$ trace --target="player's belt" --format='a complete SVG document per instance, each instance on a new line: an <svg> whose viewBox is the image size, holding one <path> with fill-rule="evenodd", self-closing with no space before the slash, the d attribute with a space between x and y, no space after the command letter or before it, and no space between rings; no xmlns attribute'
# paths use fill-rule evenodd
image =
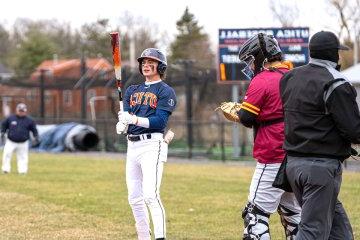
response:
<svg viewBox="0 0 360 240"><path fill-rule="evenodd" d="M131 135L127 136L128 140L134 142L141 141L139 140L151 139L151 135L150 133L148 134L144 134L140 135L132 136Z"/></svg>

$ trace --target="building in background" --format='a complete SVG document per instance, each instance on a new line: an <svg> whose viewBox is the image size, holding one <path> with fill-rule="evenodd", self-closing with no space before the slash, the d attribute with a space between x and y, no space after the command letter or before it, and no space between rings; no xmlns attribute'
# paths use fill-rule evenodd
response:
<svg viewBox="0 0 360 240"><path fill-rule="evenodd" d="M90 108L89 103L91 98L103 96L103 100L95 102L95 108L99 117L108 115L109 109L113 108L116 93L113 88L106 86L114 77L113 70L113 66L104 58L90 58L83 62L79 59L59 60L46 60L41 63L27 80L12 79L13 76L7 75L7 81L15 81L10 84L0 84L0 90L2 93L0 114L3 115L7 112L5 105L12 110L18 102L26 102L29 109L35 117L40 116L40 103L41 89L43 86L44 92L44 116L49 119L74 118L79 118L81 114L82 96L82 88L85 88L86 98L86 111L90 113ZM18 84L13 83L17 81L22 82ZM88 119L91 115L87 114Z"/></svg>

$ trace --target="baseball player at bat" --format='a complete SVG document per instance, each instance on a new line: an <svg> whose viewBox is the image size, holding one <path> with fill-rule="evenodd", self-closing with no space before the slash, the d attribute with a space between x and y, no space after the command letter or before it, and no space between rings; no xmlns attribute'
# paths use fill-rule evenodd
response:
<svg viewBox="0 0 360 240"><path fill-rule="evenodd" d="M128 146L126 164L126 180L128 191L128 198L135 220L136 229L139 240L150 240L151 238L148 209L149 208L154 228L155 239L161 240L166 238L166 227L165 210L160 197L160 188L164 164L167 159L168 145L167 138L163 136L168 120L176 105L176 96L174 90L163 81L167 65L166 56L159 50L155 48L149 48L144 50L138 60L140 73L145 77L145 82L139 85L133 85L127 88L124 97L124 111L119 111L119 121L116 126L118 134L127 132Z"/></svg>
<svg viewBox="0 0 360 240"><path fill-rule="evenodd" d="M244 240L270 240L269 223L269 216L277 210L280 215L282 224L284 227L287 240L294 239L297 232L301 210L297 201L293 193L285 192L278 188L273 187L272 184L285 155L285 151L282 148L284 137L284 124L282 103L280 96L279 83L281 78L290 68L287 62L282 61L282 52L276 40L273 36L260 33L251 38L242 45L239 54L239 58L244 66L243 73L248 76L251 81L244 98L238 113L240 121L243 125L254 129L254 142L253 155L257 162L250 186L248 198L248 202L243 211L242 216L244 220Z"/></svg>

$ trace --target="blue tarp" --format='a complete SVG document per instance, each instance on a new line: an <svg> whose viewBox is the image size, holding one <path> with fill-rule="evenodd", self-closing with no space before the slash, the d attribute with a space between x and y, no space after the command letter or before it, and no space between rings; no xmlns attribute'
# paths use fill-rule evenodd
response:
<svg viewBox="0 0 360 240"><path fill-rule="evenodd" d="M65 146L65 139L68 132L79 123L71 122L70 123L66 123L58 125L57 126L41 135L41 140L40 144L36 147L33 149L42 152L60 152L65 151L66 147Z"/></svg>

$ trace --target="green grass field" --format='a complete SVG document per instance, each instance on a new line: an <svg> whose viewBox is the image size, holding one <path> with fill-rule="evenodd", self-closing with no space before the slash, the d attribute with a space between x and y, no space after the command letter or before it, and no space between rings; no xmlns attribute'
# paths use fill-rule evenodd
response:
<svg viewBox="0 0 360 240"><path fill-rule="evenodd" d="M57 154L38 154L32 153L30 157L30 171L28 175L24 176L16 174L16 165L14 159L12 166L13 172L6 175L0 175L0 239L132 239L136 239L133 217L127 201L127 192L125 182L125 162L115 155L111 155ZM239 165L215 163L204 164L200 163L174 163L170 161L165 168L162 190L162 197L167 213L168 239L172 240L181 239L240 239L242 228L242 220L239 214L245 203L253 168ZM355 239L360 238L360 173L345 172L340 198L343 202L347 210L355 232ZM284 239L282 229L278 215L274 214L271 218L271 231L273 239Z"/></svg>

